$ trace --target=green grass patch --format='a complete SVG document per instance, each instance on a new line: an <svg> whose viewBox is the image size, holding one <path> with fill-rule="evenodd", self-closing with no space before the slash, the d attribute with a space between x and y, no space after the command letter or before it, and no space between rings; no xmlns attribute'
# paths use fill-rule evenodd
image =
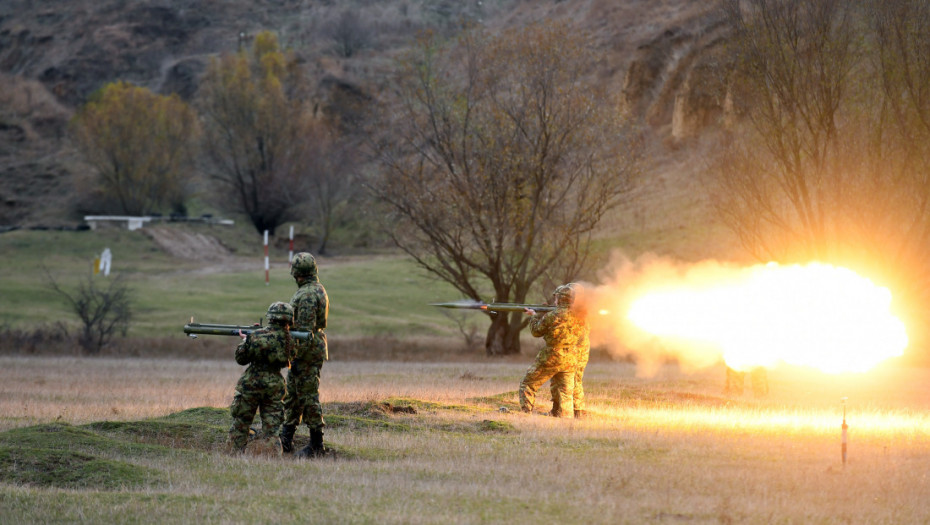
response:
<svg viewBox="0 0 930 525"><path fill-rule="evenodd" d="M325 417L326 426L334 428L344 428L354 430L383 430L397 432L411 432L411 426L407 424L357 416L337 415L327 414Z"/></svg>
<svg viewBox="0 0 930 525"><path fill-rule="evenodd" d="M489 396L474 397L466 399L467 402L484 405L490 405L501 408L505 408L511 410L519 410L518 391L509 391Z"/></svg>
<svg viewBox="0 0 930 525"><path fill-rule="evenodd" d="M156 457L167 455L171 452L166 447L125 441L98 434L87 428L77 427L66 424L53 423L13 429L0 433L0 446L55 450L65 450L80 451L88 454L97 455L121 454L126 455Z"/></svg>
<svg viewBox="0 0 930 525"><path fill-rule="evenodd" d="M479 432L502 433L513 433L517 432L516 427L511 423L503 421L491 420L483 420L475 425Z"/></svg>
<svg viewBox="0 0 930 525"><path fill-rule="evenodd" d="M126 442L99 435L86 429L63 424L46 424L15 429L0 433L0 479L12 483L69 488L106 489L134 488L161 484L165 480L161 472L150 468L138 466L121 459L113 459L113 455L136 457L167 456L171 452L163 447Z"/></svg>
<svg viewBox="0 0 930 525"><path fill-rule="evenodd" d="M509 422L486 419L477 422L455 421L445 421L432 425L431 428L445 432L476 435L479 434L514 434L519 432L515 426Z"/></svg>
<svg viewBox="0 0 930 525"><path fill-rule="evenodd" d="M231 416L228 408L206 407L196 407L153 419L156 421L162 421L182 423L190 423L204 425L224 427L228 427L231 422Z"/></svg>
<svg viewBox="0 0 930 525"><path fill-rule="evenodd" d="M162 473L153 469L137 466L123 461L104 459L85 453L67 450L59 450L18 446L0 446L0 478L3 482L61 488L111 490L159 485L164 481Z"/></svg>
<svg viewBox="0 0 930 525"><path fill-rule="evenodd" d="M160 445L173 448L196 449L210 451L219 449L224 443L228 432L225 428L194 423L172 423L161 421L137 421L123 422L105 421L86 425L89 429L109 436L124 437L143 443ZM225 427L229 428L229 420Z"/></svg>
<svg viewBox="0 0 930 525"><path fill-rule="evenodd" d="M136 442L159 445L167 447L212 451L218 450L224 445L231 422L230 410L213 407L197 407L153 419L138 421L106 421L92 423L84 427L96 432L117 438L126 438Z"/></svg>

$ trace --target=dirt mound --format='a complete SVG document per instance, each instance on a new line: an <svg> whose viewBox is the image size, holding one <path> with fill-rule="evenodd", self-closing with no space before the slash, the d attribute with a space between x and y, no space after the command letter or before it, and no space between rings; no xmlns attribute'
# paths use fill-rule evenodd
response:
<svg viewBox="0 0 930 525"><path fill-rule="evenodd" d="M160 247L166 252L175 257L192 260L205 261L224 261L231 258L231 251L216 238L210 235L169 226L155 226L153 227L144 227L141 231L148 236Z"/></svg>

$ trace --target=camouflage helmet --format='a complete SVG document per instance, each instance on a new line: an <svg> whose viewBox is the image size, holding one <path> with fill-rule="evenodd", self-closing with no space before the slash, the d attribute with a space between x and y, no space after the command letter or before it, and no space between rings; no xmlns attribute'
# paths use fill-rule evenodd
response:
<svg viewBox="0 0 930 525"><path fill-rule="evenodd" d="M583 292L584 288L581 284L572 282L572 283L565 284L557 287L554 293L556 297L557 305L562 306L572 306Z"/></svg>
<svg viewBox="0 0 930 525"><path fill-rule="evenodd" d="M292 322L294 315L293 307L287 303L278 301L271 304L268 309L266 316L269 322L273 322L281 324L290 323Z"/></svg>
<svg viewBox="0 0 930 525"><path fill-rule="evenodd" d="M294 256L291 264L291 268L290 272L293 277L311 277L316 275L317 271L317 266L314 258L311 253L301 252Z"/></svg>

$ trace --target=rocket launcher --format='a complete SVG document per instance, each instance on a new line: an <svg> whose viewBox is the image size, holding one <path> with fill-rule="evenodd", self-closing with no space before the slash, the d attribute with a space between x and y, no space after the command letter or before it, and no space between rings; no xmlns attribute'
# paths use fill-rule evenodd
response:
<svg viewBox="0 0 930 525"><path fill-rule="evenodd" d="M557 306L541 304L505 303L486 303L478 301L458 301L456 302L432 303L432 306L444 308L480 310L488 312L522 312L526 309L531 309L537 312L545 312L557 310Z"/></svg>
<svg viewBox="0 0 930 525"><path fill-rule="evenodd" d="M262 328L260 324L252 325L235 325L204 323L194 323L193 321L184 325L183 331L192 339L196 339L198 334L203 335L239 336L240 332L247 335L256 330ZM310 337L310 332L302 331L291 331L290 334L292 338L300 340L308 340Z"/></svg>

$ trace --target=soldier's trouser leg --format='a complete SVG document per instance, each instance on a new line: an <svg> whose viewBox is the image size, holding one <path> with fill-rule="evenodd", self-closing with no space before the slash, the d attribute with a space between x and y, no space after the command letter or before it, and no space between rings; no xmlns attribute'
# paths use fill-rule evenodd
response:
<svg viewBox="0 0 930 525"><path fill-rule="evenodd" d="M244 449L248 442L249 430L259 403L258 400L237 390L230 408L231 415L233 420L228 436L230 445L236 450L240 451Z"/></svg>
<svg viewBox="0 0 930 525"><path fill-rule="evenodd" d="M556 373L551 379L551 384L550 391L552 396L553 404L552 416L574 418L573 400L574 380L574 369Z"/></svg>
<svg viewBox="0 0 930 525"><path fill-rule="evenodd" d="M765 396L768 394L769 390L768 385L767 372L765 368L761 367L756 367L750 373L750 379L754 395L758 397Z"/></svg>
<svg viewBox="0 0 930 525"><path fill-rule="evenodd" d="M322 413L322 407L319 397L319 390L321 370L320 366L305 367L301 373L294 373L293 368L288 376L287 393L285 397L285 424L297 426L302 422L311 430L319 430L325 426Z"/></svg>
<svg viewBox="0 0 930 525"><path fill-rule="evenodd" d="M735 370L728 366L726 368L726 381L725 392L737 395L741 395L743 393L744 385L744 373Z"/></svg>
<svg viewBox="0 0 930 525"><path fill-rule="evenodd" d="M309 367L306 374L301 377L300 395L303 408L302 419L313 434L313 431L322 430L325 425L323 418L322 407L319 396L319 390L321 374L321 366Z"/></svg>
<svg viewBox="0 0 930 525"><path fill-rule="evenodd" d="M284 412L284 425L296 427L299 425L302 413L302 408L299 404L299 395L297 390L298 384L298 375L292 367L288 372L286 380L286 392L283 400Z"/></svg>
<svg viewBox="0 0 930 525"><path fill-rule="evenodd" d="M532 412L535 405L536 394L540 386L550 379L557 371L545 367L537 363L533 363L529 368L520 384L519 391L519 398L521 409L525 412Z"/></svg>
<svg viewBox="0 0 930 525"><path fill-rule="evenodd" d="M574 373L574 389L572 397L574 409L576 414L580 411L584 411L585 407L585 399L583 385L583 376L586 363L577 367ZM563 408L560 401L560 396L558 393L557 383L553 382L550 387L550 391L553 402L553 409L552 414L558 416L561 412Z"/></svg>
<svg viewBox="0 0 930 525"><path fill-rule="evenodd" d="M586 410L585 395L583 385L583 377L586 366L586 362L585 364L576 369L574 376L574 389L573 400L575 413Z"/></svg>
<svg viewBox="0 0 930 525"><path fill-rule="evenodd" d="M280 436L280 428L284 420L284 406L282 400L284 389L282 384L281 388L275 390L270 396L263 399L259 407L259 410L262 423L262 436Z"/></svg>

